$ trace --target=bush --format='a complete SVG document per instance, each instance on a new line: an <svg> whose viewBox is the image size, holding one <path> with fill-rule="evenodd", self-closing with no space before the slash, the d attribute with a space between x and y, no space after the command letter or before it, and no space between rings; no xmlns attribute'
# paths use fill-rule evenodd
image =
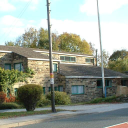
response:
<svg viewBox="0 0 128 128"><path fill-rule="evenodd" d="M1 104L5 101L6 97L6 94L4 92L0 92L0 104Z"/></svg>
<svg viewBox="0 0 128 128"><path fill-rule="evenodd" d="M111 103L112 102L116 102L117 101L117 97L115 96L109 96L111 97L101 98L97 98L92 100L86 103L102 103L107 102Z"/></svg>
<svg viewBox="0 0 128 128"><path fill-rule="evenodd" d="M37 103L37 107L41 107L46 106L51 104L51 101L47 99L46 99L45 95L42 95L41 98Z"/></svg>
<svg viewBox="0 0 128 128"><path fill-rule="evenodd" d="M63 92L55 91L55 104L58 105L65 105L70 104L71 100L70 102L70 97L66 94L68 93ZM49 92L46 96L47 99L51 100L51 93Z"/></svg>
<svg viewBox="0 0 128 128"><path fill-rule="evenodd" d="M15 103L4 103L0 105L0 109L16 109L21 108L21 106Z"/></svg>
<svg viewBox="0 0 128 128"><path fill-rule="evenodd" d="M18 89L18 93L17 91L18 99L22 104L23 102L23 104L25 107L27 111L34 111L35 109L35 107L37 103L41 98L42 92L43 94L42 87L40 85L30 84L22 86L19 88Z"/></svg>
<svg viewBox="0 0 128 128"><path fill-rule="evenodd" d="M14 96L11 94L10 93L8 98L7 96L5 100L8 104L8 102L15 102L16 100L15 96Z"/></svg>

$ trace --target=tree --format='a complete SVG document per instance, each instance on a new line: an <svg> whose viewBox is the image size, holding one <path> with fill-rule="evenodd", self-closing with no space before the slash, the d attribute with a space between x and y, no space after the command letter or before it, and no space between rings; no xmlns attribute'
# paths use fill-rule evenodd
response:
<svg viewBox="0 0 128 128"><path fill-rule="evenodd" d="M104 68L108 68L109 53L107 51L103 50L103 60ZM98 55L98 60L97 58L98 64L100 67L101 65L101 55Z"/></svg>
<svg viewBox="0 0 128 128"><path fill-rule="evenodd" d="M120 72L123 72L121 73L128 71L128 58L123 58L125 59L119 58L115 61L109 61L108 65L109 67L109 69Z"/></svg>
<svg viewBox="0 0 128 128"><path fill-rule="evenodd" d="M81 40L80 36L75 34L69 33L71 34L67 33L64 33L60 35L59 38L59 50L61 51L72 52L76 52L86 54L92 54L92 49L91 51L90 46L85 40Z"/></svg>
<svg viewBox="0 0 128 128"><path fill-rule="evenodd" d="M128 51L127 51L123 49L124 50L118 50L114 52L113 53L110 57L109 60L111 61L115 61L119 58L123 58L122 59L128 56Z"/></svg>
<svg viewBox="0 0 128 128"><path fill-rule="evenodd" d="M118 50L114 52L112 52L114 53L110 56L108 64L109 69L110 69L120 72L124 72L128 71L128 51L124 50Z"/></svg>
<svg viewBox="0 0 128 128"><path fill-rule="evenodd" d="M16 44L14 42L10 41L9 42L5 42L5 45L8 46L14 46Z"/></svg>

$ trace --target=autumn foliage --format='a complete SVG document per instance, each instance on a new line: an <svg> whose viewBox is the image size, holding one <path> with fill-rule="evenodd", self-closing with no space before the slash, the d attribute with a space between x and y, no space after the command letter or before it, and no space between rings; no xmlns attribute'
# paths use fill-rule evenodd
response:
<svg viewBox="0 0 128 128"><path fill-rule="evenodd" d="M1 104L5 101L6 97L6 94L4 92L0 92L0 104Z"/></svg>
<svg viewBox="0 0 128 128"><path fill-rule="evenodd" d="M16 100L15 96L14 96L11 94L9 94L9 97L6 97L5 102L9 103L10 102L15 102Z"/></svg>

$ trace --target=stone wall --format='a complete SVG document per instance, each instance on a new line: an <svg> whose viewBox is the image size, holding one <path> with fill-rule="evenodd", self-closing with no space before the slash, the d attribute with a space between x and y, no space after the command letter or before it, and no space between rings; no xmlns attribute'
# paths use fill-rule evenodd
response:
<svg viewBox="0 0 128 128"><path fill-rule="evenodd" d="M68 63L81 64L93 65L93 63L88 63L84 60L89 57L83 56L78 56L70 55L60 54L62 55L53 53L52 55L53 57L54 58L58 60L60 60L60 56L65 56L76 57L76 62L62 61L62 63ZM94 62L94 66L96 63L97 62ZM41 53L44 54L46 55L46 53ZM48 56L48 53L47 54Z"/></svg>
<svg viewBox="0 0 128 128"><path fill-rule="evenodd" d="M70 95L72 103L73 102L86 102L99 97L102 97L102 88L97 88L97 79L79 79L73 78L71 79L63 78L60 80L64 80L61 82L66 84L65 85L63 84L65 88L65 92ZM83 85L84 87L84 94L75 94L77 95L72 94L71 89L72 85ZM116 90L117 86L115 82L115 81L112 80L112 87L108 87L107 90L107 96L117 95L116 94ZM65 80L65 82L63 81Z"/></svg>
<svg viewBox="0 0 128 128"><path fill-rule="evenodd" d="M5 64L10 63L11 65L13 58L12 53L0 53L0 67L3 68L5 67ZM13 67L12 66L12 68L13 68Z"/></svg>
<svg viewBox="0 0 128 128"><path fill-rule="evenodd" d="M48 90L50 86L50 72L49 65L49 61L42 61L32 60L28 60L28 67L34 71L35 75L34 74L33 78L27 78L28 84L37 84L43 86L41 87L45 87L46 94L47 92L48 94ZM58 77L57 73L58 72L54 73L54 84L55 82L54 86L57 87L58 87ZM25 84L24 82L18 82L20 83L16 83L14 87L17 88Z"/></svg>

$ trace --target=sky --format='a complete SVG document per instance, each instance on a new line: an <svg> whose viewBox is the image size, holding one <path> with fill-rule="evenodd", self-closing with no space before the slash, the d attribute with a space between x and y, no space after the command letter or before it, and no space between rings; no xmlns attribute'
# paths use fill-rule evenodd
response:
<svg viewBox="0 0 128 128"><path fill-rule="evenodd" d="M95 45L94 46L100 53L99 31L98 26L97 9L97 5L96 0L50 0L51 4L50 3L51 15L51 20L52 28L51 26L52 32L54 32L58 34L58 35L63 33L64 32L73 33L78 35L83 39L85 39L89 44L90 42ZM0 0L0 45L4 45L6 41L14 41L25 32L25 30L31 27L33 27L38 30L41 26L42 27L46 30L48 26L47 23L47 11L46 0ZM128 50L128 14L127 16L128 10L128 0L98 0L99 2L100 23L101 25L101 32L102 48L104 49L111 55L114 51L124 49Z"/></svg>

